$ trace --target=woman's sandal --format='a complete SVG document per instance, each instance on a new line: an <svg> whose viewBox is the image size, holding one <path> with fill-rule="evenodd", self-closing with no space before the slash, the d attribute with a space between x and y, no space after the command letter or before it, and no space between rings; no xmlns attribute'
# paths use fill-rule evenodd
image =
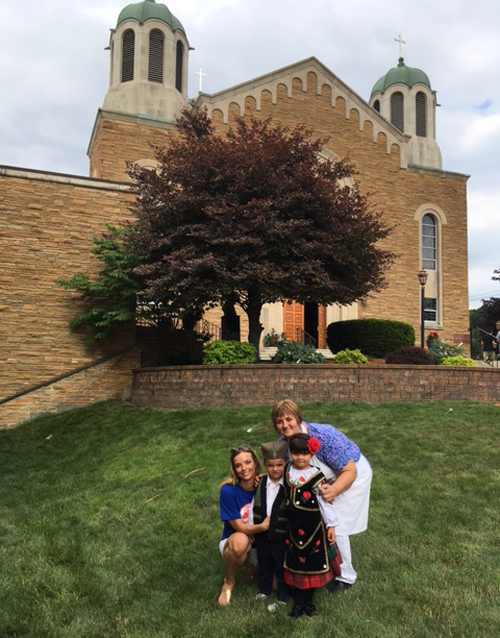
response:
<svg viewBox="0 0 500 638"><path fill-rule="evenodd" d="M232 589L226 589L222 588L221 595L219 598L219 605L224 606L225 606L229 605L231 601ZM226 603L221 603L221 596L224 594L226 598Z"/></svg>

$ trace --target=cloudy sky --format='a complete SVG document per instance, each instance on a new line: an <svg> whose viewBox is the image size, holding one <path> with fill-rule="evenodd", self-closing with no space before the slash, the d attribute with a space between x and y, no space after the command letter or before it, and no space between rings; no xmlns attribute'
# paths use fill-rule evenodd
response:
<svg viewBox="0 0 500 638"><path fill-rule="evenodd" d="M204 69L203 92L213 93L314 55L366 101L376 80L397 63L400 48L394 40L401 32L406 44L403 49L406 65L424 69L438 93L437 135L445 169L471 175L468 185L469 222L470 307L479 307L482 298L500 295L500 282L491 281L493 270L500 267L500 79L498 71L500 56L500 4L499 0L370 0L308 0L170 0L166 5L183 24L191 44L189 97L197 97L198 81L195 70ZM25 0L5 3L2 10L4 28L0 42L0 76L3 89L0 101L0 164L74 174L88 175L87 146L97 110L101 106L108 86L108 35L126 1L106 0Z"/></svg>

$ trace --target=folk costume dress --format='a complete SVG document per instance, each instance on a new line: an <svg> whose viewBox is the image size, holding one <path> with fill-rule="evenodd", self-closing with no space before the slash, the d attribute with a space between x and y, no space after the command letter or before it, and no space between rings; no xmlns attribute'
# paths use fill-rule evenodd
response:
<svg viewBox="0 0 500 638"><path fill-rule="evenodd" d="M334 546L332 561L330 562L325 528L337 525L337 519L334 505L327 503L319 496L319 487L325 480L323 473L316 467L299 470L294 469L291 464L287 464L285 471L285 505L287 509L288 524L284 568L284 580L290 586L300 589L311 589L324 586L340 573L341 556Z"/></svg>
<svg viewBox="0 0 500 638"><path fill-rule="evenodd" d="M357 575L352 565L349 536L363 532L367 529L372 475L372 467L357 445L334 427L328 424L323 424L303 422L301 426L301 431L317 439L321 443L321 448L312 458L310 464L318 467L324 474L328 482L337 479L337 474L352 459L356 465L357 477L349 489L337 497L334 502L339 522L336 528L336 542L342 556L341 574L337 579L352 585L356 581ZM279 440L285 440L282 436Z"/></svg>

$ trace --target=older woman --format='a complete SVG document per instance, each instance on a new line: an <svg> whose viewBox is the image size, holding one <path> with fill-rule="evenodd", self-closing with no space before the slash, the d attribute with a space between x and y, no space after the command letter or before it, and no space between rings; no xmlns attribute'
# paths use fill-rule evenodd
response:
<svg viewBox="0 0 500 638"><path fill-rule="evenodd" d="M220 605L229 605L238 569L245 564L249 556L251 547L250 536L267 530L269 526L269 516L260 524L252 525L248 524L249 511L254 492L254 486L255 478L261 471L259 460L250 446L246 445L242 445L230 451L230 469L231 475L220 487L220 494L219 499L221 519L224 524L222 536L219 546L224 562L225 576L221 593L218 600Z"/></svg>
<svg viewBox="0 0 500 638"><path fill-rule="evenodd" d="M295 434L304 432L317 439L322 446L310 463L319 467L331 483L323 488L322 495L329 502L335 502L339 523L336 529L336 540L343 559L340 576L326 588L333 593L340 593L346 591L355 583L357 575L352 565L349 536L365 531L367 527L372 470L367 460L361 453L357 445L331 425L303 422L301 412L297 404L290 400L284 400L277 403L273 408L271 415L273 425L284 440L288 440Z"/></svg>

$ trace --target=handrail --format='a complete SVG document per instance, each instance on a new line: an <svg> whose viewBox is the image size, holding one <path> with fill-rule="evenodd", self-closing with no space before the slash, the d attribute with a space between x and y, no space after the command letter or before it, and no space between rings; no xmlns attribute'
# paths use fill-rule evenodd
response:
<svg viewBox="0 0 500 638"><path fill-rule="evenodd" d="M136 348L135 345L122 350L115 354L106 356L75 369L52 378L49 380L36 385L3 399L0 399L0 405L21 397L38 390L53 384L64 379L91 368L106 362L114 358L121 356L130 352Z"/></svg>
<svg viewBox="0 0 500 638"><path fill-rule="evenodd" d="M309 344L314 346L314 348L317 348L317 340L311 335L301 328L297 326L296 331L296 341L302 344Z"/></svg>
<svg viewBox="0 0 500 638"><path fill-rule="evenodd" d="M222 331L221 327L207 320L203 319L198 321L195 327L196 331L201 334L205 334L209 336L208 342L211 342L213 340L220 340L222 337Z"/></svg>

